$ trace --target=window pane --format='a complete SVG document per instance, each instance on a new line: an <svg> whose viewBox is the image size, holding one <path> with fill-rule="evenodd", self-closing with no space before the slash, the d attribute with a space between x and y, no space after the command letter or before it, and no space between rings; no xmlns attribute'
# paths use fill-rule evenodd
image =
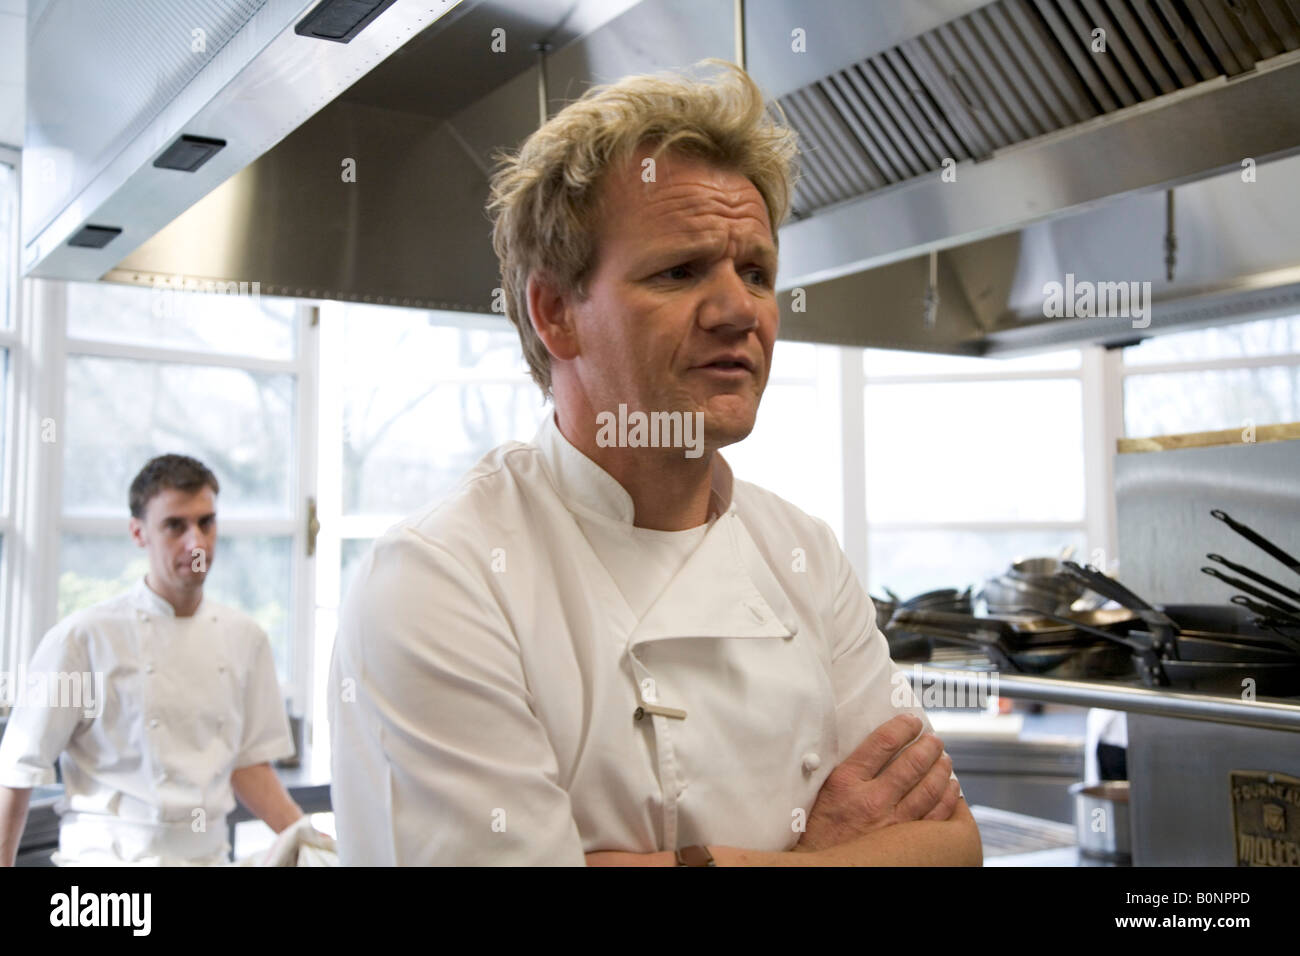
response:
<svg viewBox="0 0 1300 956"><path fill-rule="evenodd" d="M286 374L265 374L236 369L74 356L68 359L63 493L66 513L125 513L130 482L149 458L166 452L196 456L216 474L221 487L220 514L226 516L291 516L290 493L294 439L294 377Z"/></svg>
<svg viewBox="0 0 1300 956"><path fill-rule="evenodd" d="M745 440L721 450L737 479L751 482L782 497L806 512L828 522L842 541L842 516L840 512L837 449L826 447L814 426L822 412L818 407L816 387L809 385L769 384L762 399L754 430Z"/></svg>
<svg viewBox="0 0 1300 956"><path fill-rule="evenodd" d="M778 340L774 345L771 374L774 378L814 378L817 373L817 350L819 346L815 344L785 341Z"/></svg>
<svg viewBox="0 0 1300 956"><path fill-rule="evenodd" d="M252 616L269 636L282 684L290 673L290 647L292 595L292 539L288 537L221 536L210 559L210 570L205 587L205 598L234 607ZM58 595L60 618L131 589L149 571L146 552L134 544L125 532L119 536L68 534L62 535Z"/></svg>
<svg viewBox="0 0 1300 956"><path fill-rule="evenodd" d="M1272 366L1256 368L1128 375L1124 381L1124 412L1126 435L1140 437L1247 427L1300 421L1300 366Z"/></svg>
<svg viewBox="0 0 1300 956"><path fill-rule="evenodd" d="M1290 318L1261 320L1199 330L1157 336L1124 350L1125 365L1137 366L1145 364L1293 354L1300 353L1300 316Z"/></svg>
<svg viewBox="0 0 1300 956"><path fill-rule="evenodd" d="M295 356L295 300L260 295L250 287L241 295L236 288L227 293L174 291L166 288L148 288L106 282L67 284L68 335L72 337L150 346L168 347L287 360Z"/></svg>
<svg viewBox="0 0 1300 956"><path fill-rule="evenodd" d="M445 494L487 451L508 440L531 440L549 408L527 375L515 330L488 331L432 326L427 311L350 308L345 316L344 339L348 363L344 372L342 473L344 514L405 514Z"/></svg>
<svg viewBox="0 0 1300 956"><path fill-rule="evenodd" d="M1072 370L1079 368L1081 363L1080 353L1077 349L1008 358L985 358L890 350L864 349L864 374L869 378L873 376L930 375L977 373L998 374L1004 372Z"/></svg>
<svg viewBox="0 0 1300 956"><path fill-rule="evenodd" d="M526 376L528 372L517 331L504 319L493 329L462 328L455 325L468 317L456 313L348 304L344 314L344 338L349 380L367 384L407 378L418 381L441 377L455 377L469 371L481 376Z"/></svg>
<svg viewBox="0 0 1300 956"><path fill-rule="evenodd" d="M12 285L12 271L17 255L18 206L17 201L17 178L14 167L0 162L0 328L9 328L12 324L15 290Z"/></svg>
<svg viewBox="0 0 1300 956"><path fill-rule="evenodd" d="M887 587L904 600L930 590L950 587L962 589L969 585L979 586L988 579L1006 571L1013 561L1026 557L1059 556L1065 546L1074 545L1076 556L1087 552L1084 531L1020 531L978 532L942 529L919 531L882 531L868 529L868 569L869 591L883 598Z"/></svg>
<svg viewBox="0 0 1300 956"><path fill-rule="evenodd" d="M1026 381L866 386L866 476L868 521L1077 521L1083 519L1084 493L1081 384L1074 380L1032 380Z"/></svg>
<svg viewBox="0 0 1300 956"><path fill-rule="evenodd" d="M344 412L354 424L344 435L343 504L345 514L404 514L444 495L489 450L509 439L531 440L541 420L540 393L532 383L516 385L468 385L424 383L403 379L370 390L389 398L396 394L408 398L408 408L376 400L369 408L386 407L383 413L366 415L358 403L349 402Z"/></svg>

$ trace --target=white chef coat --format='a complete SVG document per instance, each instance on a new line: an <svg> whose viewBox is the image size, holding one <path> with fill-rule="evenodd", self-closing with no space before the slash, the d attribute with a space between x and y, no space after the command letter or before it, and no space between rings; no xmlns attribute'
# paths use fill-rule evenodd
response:
<svg viewBox="0 0 1300 956"><path fill-rule="evenodd" d="M681 533L636 530L632 498L616 480L569 443L549 415L532 443L509 442L486 455L447 498L386 531L362 562L343 606L331 667L332 792L343 865L584 864L584 853L603 849L648 853L699 843L776 851L791 850L828 774L874 729L904 709L927 721L874 620L874 610L828 525L757 486L737 480L716 454L709 524ZM664 550L644 566L666 586L628 587L636 571L635 538L652 550L654 535L674 535L680 566L664 572ZM685 718L634 712L646 702L686 711Z"/></svg>
<svg viewBox="0 0 1300 956"><path fill-rule="evenodd" d="M26 700L15 707L0 746L0 785L25 788L55 783L53 761L59 759L65 791L55 807L61 817L58 862L99 863L146 863L219 862L228 851L226 815L236 806L230 779L233 770L291 755L293 747L267 635L248 615L204 598L193 616L177 617L170 603L150 589L142 578L130 591L67 617L45 635L28 666L27 674L101 673L105 699L90 718L81 707L45 706Z"/></svg>

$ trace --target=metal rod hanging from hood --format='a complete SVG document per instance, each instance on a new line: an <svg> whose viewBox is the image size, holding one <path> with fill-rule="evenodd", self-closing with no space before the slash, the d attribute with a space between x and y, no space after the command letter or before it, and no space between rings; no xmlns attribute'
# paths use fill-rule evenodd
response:
<svg viewBox="0 0 1300 956"><path fill-rule="evenodd" d="M735 62L742 70L746 68L746 58L745 45L746 35L745 12L745 0L734 0L733 8L735 50Z"/></svg>

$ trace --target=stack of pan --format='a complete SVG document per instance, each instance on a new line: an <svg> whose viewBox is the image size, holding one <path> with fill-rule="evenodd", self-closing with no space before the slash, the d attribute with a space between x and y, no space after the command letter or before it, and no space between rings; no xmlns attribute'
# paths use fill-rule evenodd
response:
<svg viewBox="0 0 1300 956"><path fill-rule="evenodd" d="M1002 670L1067 678L1123 676L1135 669L1145 686L1182 688L1234 695L1300 696L1300 592L1213 553L1208 558L1250 580L1231 577L1212 567L1202 570L1242 591L1228 605L1153 605L1095 568L1064 561L1061 567L1081 585L1120 605L1118 609L1059 615L1040 609L1024 609L1016 615L982 617L925 610L899 609L889 627L979 647ZM1300 562L1245 525L1216 509L1211 514L1299 575Z"/></svg>
<svg viewBox="0 0 1300 956"><path fill-rule="evenodd" d="M1107 627L1129 614L1125 611L1091 611L1068 618L1053 619L1038 611L1028 610L1022 614L979 617L968 614L921 610L898 609L890 623L890 629L922 634L975 648L983 652L996 667L1007 672L1067 678L1123 677L1133 674L1133 661L1128 648L1106 636L1099 640L1081 632L1079 622Z"/></svg>
<svg viewBox="0 0 1300 956"><path fill-rule="evenodd" d="M1075 621L1076 629L1130 647L1139 676L1148 687L1180 687L1238 695L1249 689L1264 696L1289 696L1300 694L1300 630L1280 626L1239 605L1169 605L1157 608L1094 568L1067 563L1066 568L1088 587L1122 605L1129 615L1100 630Z"/></svg>
<svg viewBox="0 0 1300 956"><path fill-rule="evenodd" d="M897 660L930 660L933 643L930 635L893 627L893 618L898 609L908 610L947 611L969 614L972 606L971 588L960 591L949 588L924 592L904 601L886 588L889 600L872 597L877 613L877 620L889 643L891 659Z"/></svg>

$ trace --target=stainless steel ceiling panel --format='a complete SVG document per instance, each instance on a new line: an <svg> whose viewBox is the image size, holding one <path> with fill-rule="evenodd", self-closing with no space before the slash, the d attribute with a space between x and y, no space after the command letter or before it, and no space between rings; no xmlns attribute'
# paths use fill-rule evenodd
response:
<svg viewBox="0 0 1300 956"><path fill-rule="evenodd" d="M891 181L896 181L910 174L902 156L890 141L869 111L863 108L850 92L844 90L845 80L836 74L819 84L820 89L833 105L854 137L858 146L870 160L870 165L863 165L872 189Z"/></svg>
<svg viewBox="0 0 1300 956"><path fill-rule="evenodd" d="M1292 24L1287 15L1284 4L1279 0L1255 0L1272 33L1281 39L1281 45L1283 49L1293 49L1298 45L1296 25Z"/></svg>
<svg viewBox="0 0 1300 956"><path fill-rule="evenodd" d="M983 8L966 18L986 55L985 70L1007 113L1013 121L1017 140L1026 139L1046 131L1047 127L1038 123L1021 94L1020 86L1024 78L1016 74L1015 54L1003 43L1003 39L988 18L988 8Z"/></svg>
<svg viewBox="0 0 1300 956"><path fill-rule="evenodd" d="M1219 10L1217 0L1183 0L1193 19L1194 23L1224 72L1231 77L1249 69L1250 61L1241 62L1235 54L1228 40L1221 32L1218 17Z"/></svg>
<svg viewBox="0 0 1300 956"><path fill-rule="evenodd" d="M1132 12L1126 0L1106 0L1103 6L1110 19L1120 27L1120 38L1125 45L1132 48L1136 64L1126 66L1132 73L1139 74L1145 71L1152 78L1161 94L1171 92L1182 85L1169 72L1138 19ZM1155 93L1148 93L1143 98L1150 98Z"/></svg>
<svg viewBox="0 0 1300 956"><path fill-rule="evenodd" d="M1072 42L1088 55L1105 81L1110 91L1121 106L1128 106L1138 101L1139 97L1126 81L1125 75L1117 63L1108 39L1106 55L1092 52L1092 31L1098 27L1095 17L1088 12L1083 5L1088 0L1062 0L1058 5L1070 26Z"/></svg>
<svg viewBox="0 0 1300 956"><path fill-rule="evenodd" d="M1123 80L1114 82L1125 82L1135 91L1138 99L1144 101L1154 98L1157 94L1130 46L1132 39L1109 15L1106 7L1098 0L1077 0L1092 29L1085 31L1084 36L1090 37L1092 30L1099 28L1105 31L1105 53L1097 54L1103 64L1114 63Z"/></svg>
<svg viewBox="0 0 1300 956"><path fill-rule="evenodd" d="M1159 107L1126 110L1007 149L987 162L961 164L956 188L932 175L898 184L788 226L783 236L780 288L801 285L980 239L1120 195L1184 183L1240 164L1243 155L1262 163L1300 150L1300 102L1294 94L1300 79L1300 54L1288 53L1239 78L1174 93Z"/></svg>
<svg viewBox="0 0 1300 956"><path fill-rule="evenodd" d="M908 91L902 86L890 65L878 56L862 65L859 72L864 82L884 106L888 115L912 150L919 157L924 168L930 170L937 168L946 151L934 132L926 127L926 118L917 112Z"/></svg>
<svg viewBox="0 0 1300 956"><path fill-rule="evenodd" d="M1039 130L1044 132L1066 126L1070 121L1053 102L1055 97L1043 71L1038 66L1026 45L1007 15L1007 7L1003 4L991 4L982 11L988 19L991 28L1006 53L1008 70L1012 73L1012 84L1032 115Z"/></svg>
<svg viewBox="0 0 1300 956"><path fill-rule="evenodd" d="M832 147L828 155L842 171L847 191L845 197L859 194L869 189L873 178L863 154L841 115L827 103L823 89L820 84L801 92L805 103L815 118L822 140Z"/></svg>
<svg viewBox="0 0 1300 956"><path fill-rule="evenodd" d="M928 47L916 40L909 40L901 46L902 52L920 80L936 99L937 104L953 127L953 132L963 145L962 156L987 157L992 151L991 143L976 123L974 114L978 109L978 96L957 69L950 69L946 74L942 65L935 61Z"/></svg>
<svg viewBox="0 0 1300 956"><path fill-rule="evenodd" d="M1162 63L1167 70L1172 72L1178 87L1190 86L1197 81L1198 77L1193 71L1188 57L1180 47L1180 42L1170 31L1154 3L1140 2L1134 6L1136 14L1152 43L1158 52ZM1209 69L1208 60L1204 60L1206 71L1201 78L1209 78L1212 74ZM1116 6L1123 1L1117 0Z"/></svg>
<svg viewBox="0 0 1300 956"><path fill-rule="evenodd" d="M896 82L895 89L897 95L904 96L918 128L932 142L938 144L940 161L944 158L962 159L970 157L972 153L956 134L943 110L939 108L930 89L917 78L909 61L898 49L883 53L883 58Z"/></svg>
<svg viewBox="0 0 1300 956"><path fill-rule="evenodd" d="M747 30L746 69L771 98L780 98L872 56L982 6L988 0L745 0ZM806 52L794 51L792 30L802 30L807 42Z"/></svg>
<svg viewBox="0 0 1300 956"><path fill-rule="evenodd" d="M1033 0L1034 6L1049 27L1056 41L1074 66L1077 73L1103 112L1109 112L1118 108L1121 104L1095 62L1086 42L1081 42L1077 28L1071 25L1057 8L1053 0Z"/></svg>
<svg viewBox="0 0 1300 956"><path fill-rule="evenodd" d="M987 80L977 58L972 57L952 24L919 39L931 52L961 97L962 103L971 119L980 129L992 151L1013 141L1010 119L999 115L1002 109L1000 101ZM970 106L966 105L966 100L974 100Z"/></svg>
<svg viewBox="0 0 1300 956"><path fill-rule="evenodd" d="M1017 32L1031 64L1028 72L1039 86L1052 91L1058 104L1058 127L1082 121L1096 115L1096 109L1066 56L1053 41L1046 25L1029 5L1028 0L1005 0L1006 18Z"/></svg>
<svg viewBox="0 0 1300 956"><path fill-rule="evenodd" d="M848 83L848 88L840 87L847 99L850 89L856 97L856 109L873 117L882 132L881 144L890 144L897 152L910 171L910 175L919 175L930 168L911 141L862 73L856 67L842 72L839 76Z"/></svg>
<svg viewBox="0 0 1300 956"><path fill-rule="evenodd" d="M815 98L820 96L820 92L815 87L791 93L791 103L797 108L804 127L811 135L809 157L816 161L824 187L836 202L857 194L859 187L854 183L854 178L840 162L841 150L818 112Z"/></svg>

